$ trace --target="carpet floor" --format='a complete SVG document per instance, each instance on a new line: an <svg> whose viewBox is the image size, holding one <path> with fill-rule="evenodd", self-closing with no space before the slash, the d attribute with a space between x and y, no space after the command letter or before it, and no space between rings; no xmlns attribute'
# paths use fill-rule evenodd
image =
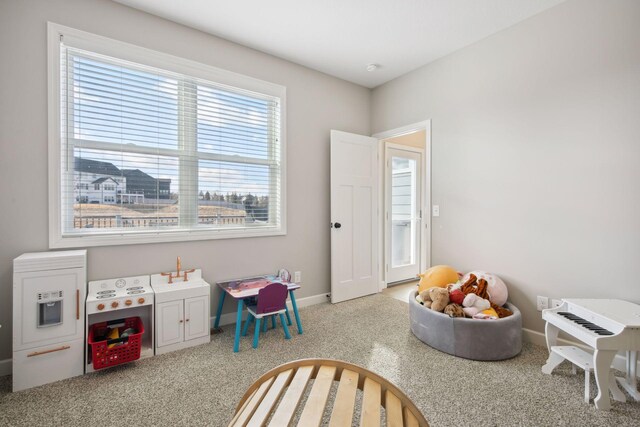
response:
<svg viewBox="0 0 640 427"><path fill-rule="evenodd" d="M225 426L231 418L237 403L245 391L261 374L278 365L295 359L315 357L340 359L367 367L398 385L421 409L432 426L463 426L470 425L503 426L523 425L530 426L607 426L640 425L640 404L632 401L625 403L613 402L611 412L599 411L583 401L583 374L574 375L566 362L551 377L540 372L547 356L545 348L525 343L522 353L513 359L499 362L476 362L450 356L426 346L412 335L409 329L408 304L383 295L375 295L335 305L321 304L300 310L305 331L302 336L294 332L291 341L285 341L280 328L268 331L257 350L252 349L249 336L242 340L240 353L232 353L233 327L226 326L223 333L213 336L210 344L158 356L131 364L15 393L10 392L10 377L0 378L0 426L76 426L99 425L127 426L168 425L174 426L193 425Z"/></svg>

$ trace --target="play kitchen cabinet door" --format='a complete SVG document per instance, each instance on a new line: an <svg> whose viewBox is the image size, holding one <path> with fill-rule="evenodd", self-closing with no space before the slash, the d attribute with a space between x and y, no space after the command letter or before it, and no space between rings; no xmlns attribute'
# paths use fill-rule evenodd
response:
<svg viewBox="0 0 640 427"><path fill-rule="evenodd" d="M205 295L196 297L160 303L156 304L156 353L158 354L204 343L209 341L209 295Z"/></svg>
<svg viewBox="0 0 640 427"><path fill-rule="evenodd" d="M157 304L156 311L157 321L156 325L157 337L156 336L157 347L161 347L173 344L184 342L184 300L178 300Z"/></svg>
<svg viewBox="0 0 640 427"><path fill-rule="evenodd" d="M198 297L185 299L184 304L185 311L184 336L185 341L206 336L210 333L208 317L209 300L209 296L202 296Z"/></svg>

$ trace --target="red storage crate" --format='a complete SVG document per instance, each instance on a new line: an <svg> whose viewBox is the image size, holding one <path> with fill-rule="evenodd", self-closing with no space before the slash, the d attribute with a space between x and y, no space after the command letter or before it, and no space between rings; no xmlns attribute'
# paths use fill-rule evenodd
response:
<svg viewBox="0 0 640 427"><path fill-rule="evenodd" d="M94 370L101 369L129 362L134 361L140 358L142 339L142 335L144 332L144 326L140 317L130 317L128 318L105 322L97 323L90 326L88 337L88 343L91 348L92 361ZM99 337L103 337L109 326L113 326L118 325L121 332L130 327L138 332L123 338L111 339L99 339ZM117 344L111 348L108 346L112 344Z"/></svg>

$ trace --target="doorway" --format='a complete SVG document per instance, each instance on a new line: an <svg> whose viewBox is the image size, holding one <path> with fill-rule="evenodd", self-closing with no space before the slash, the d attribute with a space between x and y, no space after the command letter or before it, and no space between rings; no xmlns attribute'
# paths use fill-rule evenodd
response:
<svg viewBox="0 0 640 427"><path fill-rule="evenodd" d="M383 241L379 253L381 282L380 289L418 279L416 275L430 267L430 242L431 230L430 211L431 207L430 188L430 121L425 121L374 135L379 141L379 151L381 159L381 176L380 184L381 194L379 227L381 236Z"/></svg>

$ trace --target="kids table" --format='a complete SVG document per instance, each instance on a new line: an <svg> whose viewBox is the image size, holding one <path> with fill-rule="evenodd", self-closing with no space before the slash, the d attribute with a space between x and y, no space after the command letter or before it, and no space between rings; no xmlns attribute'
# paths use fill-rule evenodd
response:
<svg viewBox="0 0 640 427"><path fill-rule="evenodd" d="M236 300L237 306L237 312L235 332L234 347L233 351L238 353L242 320L242 313L245 299L257 296L260 289L272 282L287 284L299 335L303 332L295 298L294 291L300 288L299 284L291 282L284 282L275 276L269 275L265 275L241 279L237 279L216 283L222 292L217 309L214 328L218 329L224 301L227 294ZM288 310L286 314L289 326L291 322Z"/></svg>

